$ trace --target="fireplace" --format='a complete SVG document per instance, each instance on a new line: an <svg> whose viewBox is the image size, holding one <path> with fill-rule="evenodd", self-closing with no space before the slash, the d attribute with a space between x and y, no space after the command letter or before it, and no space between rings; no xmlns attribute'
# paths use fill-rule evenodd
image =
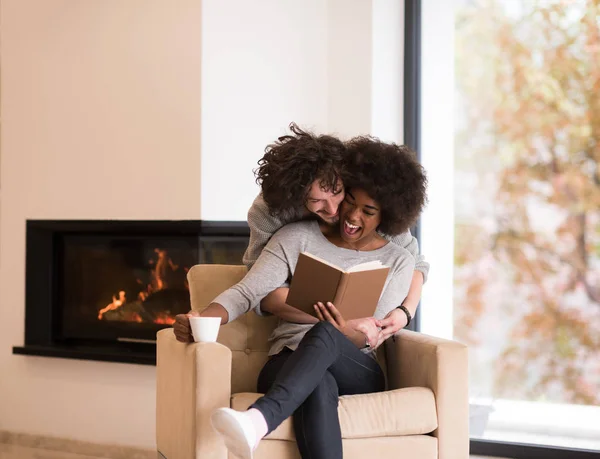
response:
<svg viewBox="0 0 600 459"><path fill-rule="evenodd" d="M25 346L13 347L13 353L31 355L154 364L156 351L155 340L157 331L173 324L175 315L189 311L190 302L186 274L192 266L199 263L240 264L248 243L249 231L246 223L193 221L38 221L27 221Z"/></svg>

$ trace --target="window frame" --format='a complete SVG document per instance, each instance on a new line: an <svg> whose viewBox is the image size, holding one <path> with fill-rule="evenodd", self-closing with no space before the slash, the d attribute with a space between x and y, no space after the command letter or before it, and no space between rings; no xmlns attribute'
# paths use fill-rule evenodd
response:
<svg viewBox="0 0 600 459"><path fill-rule="evenodd" d="M421 132L421 24L421 0L405 0L404 25L404 57L403 61L404 75L404 93L403 98L404 102L403 113L403 143L408 146L416 152L418 161L421 162L420 146ZM420 303L419 304L415 315L408 329L419 332L421 328ZM421 228L420 218L410 232L416 237L420 250Z"/></svg>

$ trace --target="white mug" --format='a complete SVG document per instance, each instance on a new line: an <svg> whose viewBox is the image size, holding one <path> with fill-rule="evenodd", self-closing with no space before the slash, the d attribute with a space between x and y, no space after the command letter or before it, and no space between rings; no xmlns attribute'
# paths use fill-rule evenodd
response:
<svg viewBox="0 0 600 459"><path fill-rule="evenodd" d="M221 322L221 317L189 317L193 337L195 342L216 342Z"/></svg>

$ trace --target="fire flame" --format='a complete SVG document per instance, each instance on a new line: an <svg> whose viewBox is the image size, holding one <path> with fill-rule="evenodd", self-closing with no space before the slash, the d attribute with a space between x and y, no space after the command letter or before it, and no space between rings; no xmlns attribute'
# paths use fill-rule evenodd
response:
<svg viewBox="0 0 600 459"><path fill-rule="evenodd" d="M166 281L168 273L179 269L179 265L175 264L164 249L155 248L154 251L157 255L157 260L149 260L150 264L155 264L155 267L151 270L152 279L150 283L146 285L144 289L138 292L137 299L141 304L153 293L170 287ZM119 291L118 297L113 295L112 302L98 312L98 319L102 320L105 313L111 311L118 309L127 304L126 291ZM154 319L154 323L159 324L172 325L176 320L166 313L161 313ZM126 317L128 321L142 323L143 319L137 312L133 312ZM140 279L136 279L139 285L145 284ZM187 288L187 281L185 285Z"/></svg>
<svg viewBox="0 0 600 459"><path fill-rule="evenodd" d="M126 292L124 291L120 291L119 294L119 299L117 299L113 294L113 301L104 308L100 310L98 315L98 319L101 320L103 315L107 312L113 310L120 308L122 305L126 303Z"/></svg>

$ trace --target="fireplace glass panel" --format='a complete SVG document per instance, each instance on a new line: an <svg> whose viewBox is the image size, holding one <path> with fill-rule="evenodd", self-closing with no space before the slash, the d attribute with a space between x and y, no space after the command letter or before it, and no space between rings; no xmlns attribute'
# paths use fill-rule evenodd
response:
<svg viewBox="0 0 600 459"><path fill-rule="evenodd" d="M156 330L172 324L176 314L188 312L190 308L189 291L186 276L189 269L200 261L198 237L167 238L155 237L123 237L65 236L61 271L60 302L63 306L63 337L68 338L102 338L119 337L129 328L128 337L139 337L133 330L148 334L151 340Z"/></svg>

